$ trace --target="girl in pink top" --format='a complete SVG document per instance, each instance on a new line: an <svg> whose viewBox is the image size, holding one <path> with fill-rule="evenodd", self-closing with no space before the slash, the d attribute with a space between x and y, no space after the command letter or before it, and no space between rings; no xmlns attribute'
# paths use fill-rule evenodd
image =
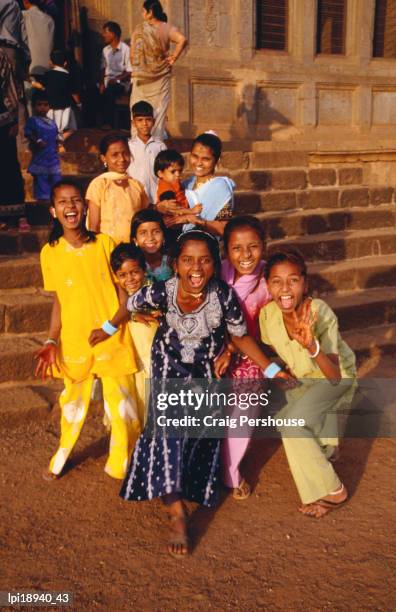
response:
<svg viewBox="0 0 396 612"><path fill-rule="evenodd" d="M258 341L260 337L258 318L261 308L271 300L264 276L265 263L262 259L264 250L264 232L259 220L254 217L246 215L232 218L226 225L223 237L227 258L222 265L222 278L236 293L245 316L249 335ZM241 477L239 466L249 446L250 438L238 438L226 437L222 443L222 460L224 484L233 489L233 497L239 500L246 499L250 494L250 485ZM262 380L264 376L261 369L248 357L237 352L230 342L225 350L231 360L227 376L233 379L249 379Z"/></svg>

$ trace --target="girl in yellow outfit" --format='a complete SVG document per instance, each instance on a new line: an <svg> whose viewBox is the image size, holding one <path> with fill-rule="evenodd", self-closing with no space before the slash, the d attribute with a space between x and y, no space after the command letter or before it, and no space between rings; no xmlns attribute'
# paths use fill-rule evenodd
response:
<svg viewBox="0 0 396 612"><path fill-rule="evenodd" d="M286 393L288 403L277 413L276 418L304 420L304 426L280 428L284 447L291 471L303 504L299 510L304 514L318 519L347 500L347 491L335 472L332 465L338 453L337 440L336 412L340 405L351 402L356 384L355 355L340 336L337 317L328 305L320 299L305 299L307 288L307 270L303 257L295 248L287 247L274 252L267 261L265 276L273 300L262 309L260 315L261 340L272 347L287 365L292 374L300 380L300 386Z"/></svg>
<svg viewBox="0 0 396 612"><path fill-rule="evenodd" d="M138 370L135 374L136 393L140 423L143 429L146 418L146 400L148 393L148 380L150 379L151 363L151 351L153 340L158 328L157 322L153 321L147 321L146 324L133 320L128 323L135 350ZM133 295L145 284L146 276L146 264L144 256L138 247L132 244L121 243L112 252L110 261L112 269L120 285L129 295Z"/></svg>
<svg viewBox="0 0 396 612"><path fill-rule="evenodd" d="M112 237L117 244L121 242L129 242L130 237L131 219L136 212L148 207L149 203L148 197L142 184L128 175L127 170L131 161L131 155L126 137L118 133L110 133L101 140L100 147L101 159L107 170L96 178L89 184L86 195L89 209L88 226L90 230L107 234Z"/></svg>
<svg viewBox="0 0 396 612"><path fill-rule="evenodd" d="M53 187L51 213L54 218L54 227L48 243L41 251L41 264L44 281L44 289L55 293L48 340L37 355L38 363L36 374L45 377L48 370L64 380L65 388L60 397L60 405L62 410L60 443L57 451L50 461L48 479L59 476L78 438L88 411L94 377L102 379L105 408L111 424L110 450L105 470L112 477L122 479L125 475L132 445L140 431L136 407L133 374L136 370L132 344L128 328L123 325L119 330L111 325L110 319L119 311L120 306L110 265L110 254L114 247L112 239L108 236L87 231L85 225L86 207L80 191L70 182L62 181ZM91 330L103 324L103 336L107 340L96 346L90 346L89 339Z"/></svg>

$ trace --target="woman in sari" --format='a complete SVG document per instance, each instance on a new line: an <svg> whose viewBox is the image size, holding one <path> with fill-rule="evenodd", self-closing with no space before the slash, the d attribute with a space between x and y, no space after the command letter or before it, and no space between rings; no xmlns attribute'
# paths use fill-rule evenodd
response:
<svg viewBox="0 0 396 612"><path fill-rule="evenodd" d="M165 128L166 114L170 99L170 90L171 68L180 55L187 44L187 40L177 28L167 23L167 16L163 11L161 3L155 0L146 0L143 5L142 14L144 21L136 27L132 35L131 42L132 82L131 107L137 102L144 100L148 102L153 106L155 113L155 125L151 136L163 139L166 135ZM173 52L169 53L171 43L176 44Z"/></svg>
<svg viewBox="0 0 396 612"><path fill-rule="evenodd" d="M188 213L181 215L175 211L173 219L166 222L168 226L184 223L183 232L195 228L206 231L218 237L222 237L227 221L232 217L234 205L234 195L235 183L229 177L221 176L215 176L216 166L221 156L222 146L221 140L215 133L210 131L200 135L194 140L190 156L190 165L194 174L183 182L183 186L190 209L199 204L203 207L199 216ZM170 201L163 201L156 204L157 210L163 214L168 215L174 213L174 203Z"/></svg>

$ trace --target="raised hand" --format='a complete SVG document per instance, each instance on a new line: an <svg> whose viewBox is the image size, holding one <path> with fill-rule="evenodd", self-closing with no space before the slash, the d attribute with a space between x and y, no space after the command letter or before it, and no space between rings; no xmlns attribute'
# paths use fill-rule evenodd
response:
<svg viewBox="0 0 396 612"><path fill-rule="evenodd" d="M311 307L313 299L309 298L304 301L302 306L300 315L299 316L295 310L293 316L292 328L288 330L290 336L306 349L311 349L315 344L314 328L317 318L317 313L312 313Z"/></svg>

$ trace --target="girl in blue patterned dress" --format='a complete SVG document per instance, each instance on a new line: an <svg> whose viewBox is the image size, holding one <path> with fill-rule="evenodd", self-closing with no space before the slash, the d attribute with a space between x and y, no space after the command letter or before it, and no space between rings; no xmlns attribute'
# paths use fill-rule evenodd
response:
<svg viewBox="0 0 396 612"><path fill-rule="evenodd" d="M57 126L55 122L47 117L49 110L48 96L44 92L39 91L34 93L32 102L34 115L28 119L25 128L25 135L29 142L32 153L32 159L28 168L28 172L33 176L34 184L34 196L37 200L44 201L50 201L52 187L61 180L61 171L60 160L58 150L58 143L59 135Z"/></svg>
<svg viewBox="0 0 396 612"><path fill-rule="evenodd" d="M173 264L176 276L165 282L156 282L143 288L128 299L128 308L132 313L153 308L163 313L152 347L151 377L154 381L172 379L183 381L188 390L193 379L213 380L215 375L215 360L222 351L226 331L240 351L246 353L262 368L267 368L270 362L261 351L253 339L248 336L243 314L233 290L217 277L220 267L220 261L217 240L205 232L194 230L181 235L174 247ZM168 553L179 558L188 552L186 519L182 502L183 498L208 506L214 506L218 500L220 480L219 467L220 444L218 439L212 439L201 435L197 438L161 436L161 429L156 423L157 409L155 392L151 394L148 421L152 428L147 427L137 442L131 464L120 494L125 500L144 500L161 497L168 508L171 520L171 537L168 544ZM278 377L287 378L286 373L280 372Z"/></svg>

